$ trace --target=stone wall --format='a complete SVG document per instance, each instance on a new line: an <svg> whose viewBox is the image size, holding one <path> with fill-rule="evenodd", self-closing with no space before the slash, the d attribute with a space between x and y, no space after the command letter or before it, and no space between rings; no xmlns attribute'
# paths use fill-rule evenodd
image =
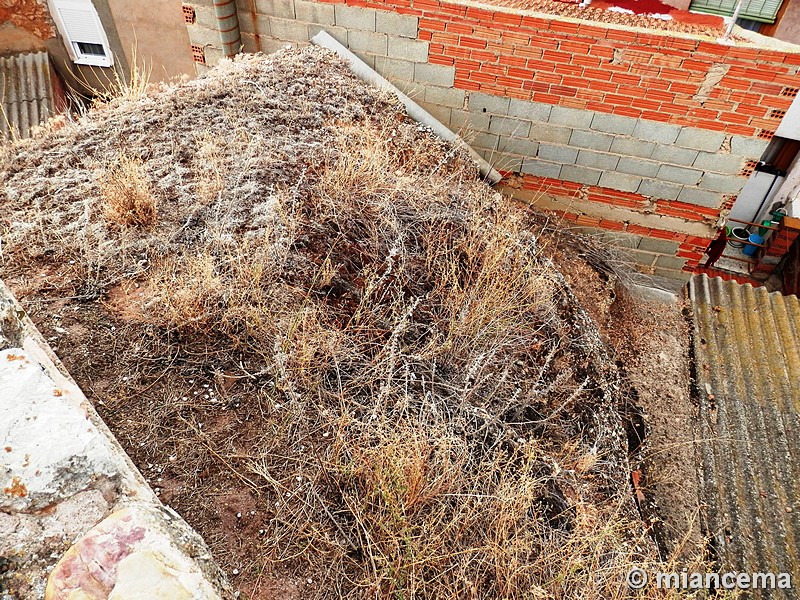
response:
<svg viewBox="0 0 800 600"><path fill-rule="evenodd" d="M800 87L800 49L770 40L770 47L753 42L718 43L713 36L556 17L498 7L433 0L390 0L383 2L324 0L237 0L244 50L270 52L287 43L303 43L323 28L453 130L461 133L480 153L506 175L505 189L517 196L557 212L584 228L620 233L632 259L646 271L682 279L696 267L724 214L732 205ZM189 26L191 43L201 50L204 61L212 65L220 56L211 0L199 0L192 4L197 20Z"/></svg>

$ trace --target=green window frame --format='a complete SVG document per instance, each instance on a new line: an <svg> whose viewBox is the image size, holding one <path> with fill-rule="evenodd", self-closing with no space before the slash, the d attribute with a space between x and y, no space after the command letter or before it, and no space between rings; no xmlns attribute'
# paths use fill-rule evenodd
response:
<svg viewBox="0 0 800 600"><path fill-rule="evenodd" d="M784 0L744 0L742 8L739 14L739 18L752 20L767 23L774 23L781 5ZM689 10L726 16L732 16L736 7L737 0L692 0Z"/></svg>

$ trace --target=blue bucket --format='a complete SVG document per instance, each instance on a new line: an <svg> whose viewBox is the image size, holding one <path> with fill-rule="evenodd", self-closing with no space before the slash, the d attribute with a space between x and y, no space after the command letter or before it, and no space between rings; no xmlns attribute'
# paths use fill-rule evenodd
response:
<svg viewBox="0 0 800 600"><path fill-rule="evenodd" d="M756 246L750 245L746 245L742 251L743 254L749 256L754 256L759 248ZM755 234L751 234L748 241L755 244L763 244L764 239L761 235Z"/></svg>

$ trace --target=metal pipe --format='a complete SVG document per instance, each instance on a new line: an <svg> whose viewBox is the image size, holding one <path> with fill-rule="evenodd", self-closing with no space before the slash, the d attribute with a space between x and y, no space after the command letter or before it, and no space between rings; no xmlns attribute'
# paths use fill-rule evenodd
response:
<svg viewBox="0 0 800 600"><path fill-rule="evenodd" d="M744 0L738 0L730 21L722 38L722 41L727 41L731 34L739 15L744 3Z"/></svg>
<svg viewBox="0 0 800 600"><path fill-rule="evenodd" d="M223 52L226 57L230 58L237 54L241 49L242 45L241 40L241 36L235 0L213 0L218 29Z"/></svg>

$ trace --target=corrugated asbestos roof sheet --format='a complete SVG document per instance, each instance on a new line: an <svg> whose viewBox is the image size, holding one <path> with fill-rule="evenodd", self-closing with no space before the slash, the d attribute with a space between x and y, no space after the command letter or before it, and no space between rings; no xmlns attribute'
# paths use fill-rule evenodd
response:
<svg viewBox="0 0 800 600"><path fill-rule="evenodd" d="M797 296L786 296L704 275L696 275L690 282L690 297L693 305L696 388L700 413L699 438L703 501L707 508L706 525L718 552L721 571L792 573L793 590L753 590L754 598L798 598L796 589L800 583L800 403L800 305Z"/></svg>
<svg viewBox="0 0 800 600"><path fill-rule="evenodd" d="M32 126L38 125L55 114L55 104L53 88L52 73L47 52L39 52L0 57L0 99L2 111L0 115L0 132L6 137L18 136L27 137Z"/></svg>

